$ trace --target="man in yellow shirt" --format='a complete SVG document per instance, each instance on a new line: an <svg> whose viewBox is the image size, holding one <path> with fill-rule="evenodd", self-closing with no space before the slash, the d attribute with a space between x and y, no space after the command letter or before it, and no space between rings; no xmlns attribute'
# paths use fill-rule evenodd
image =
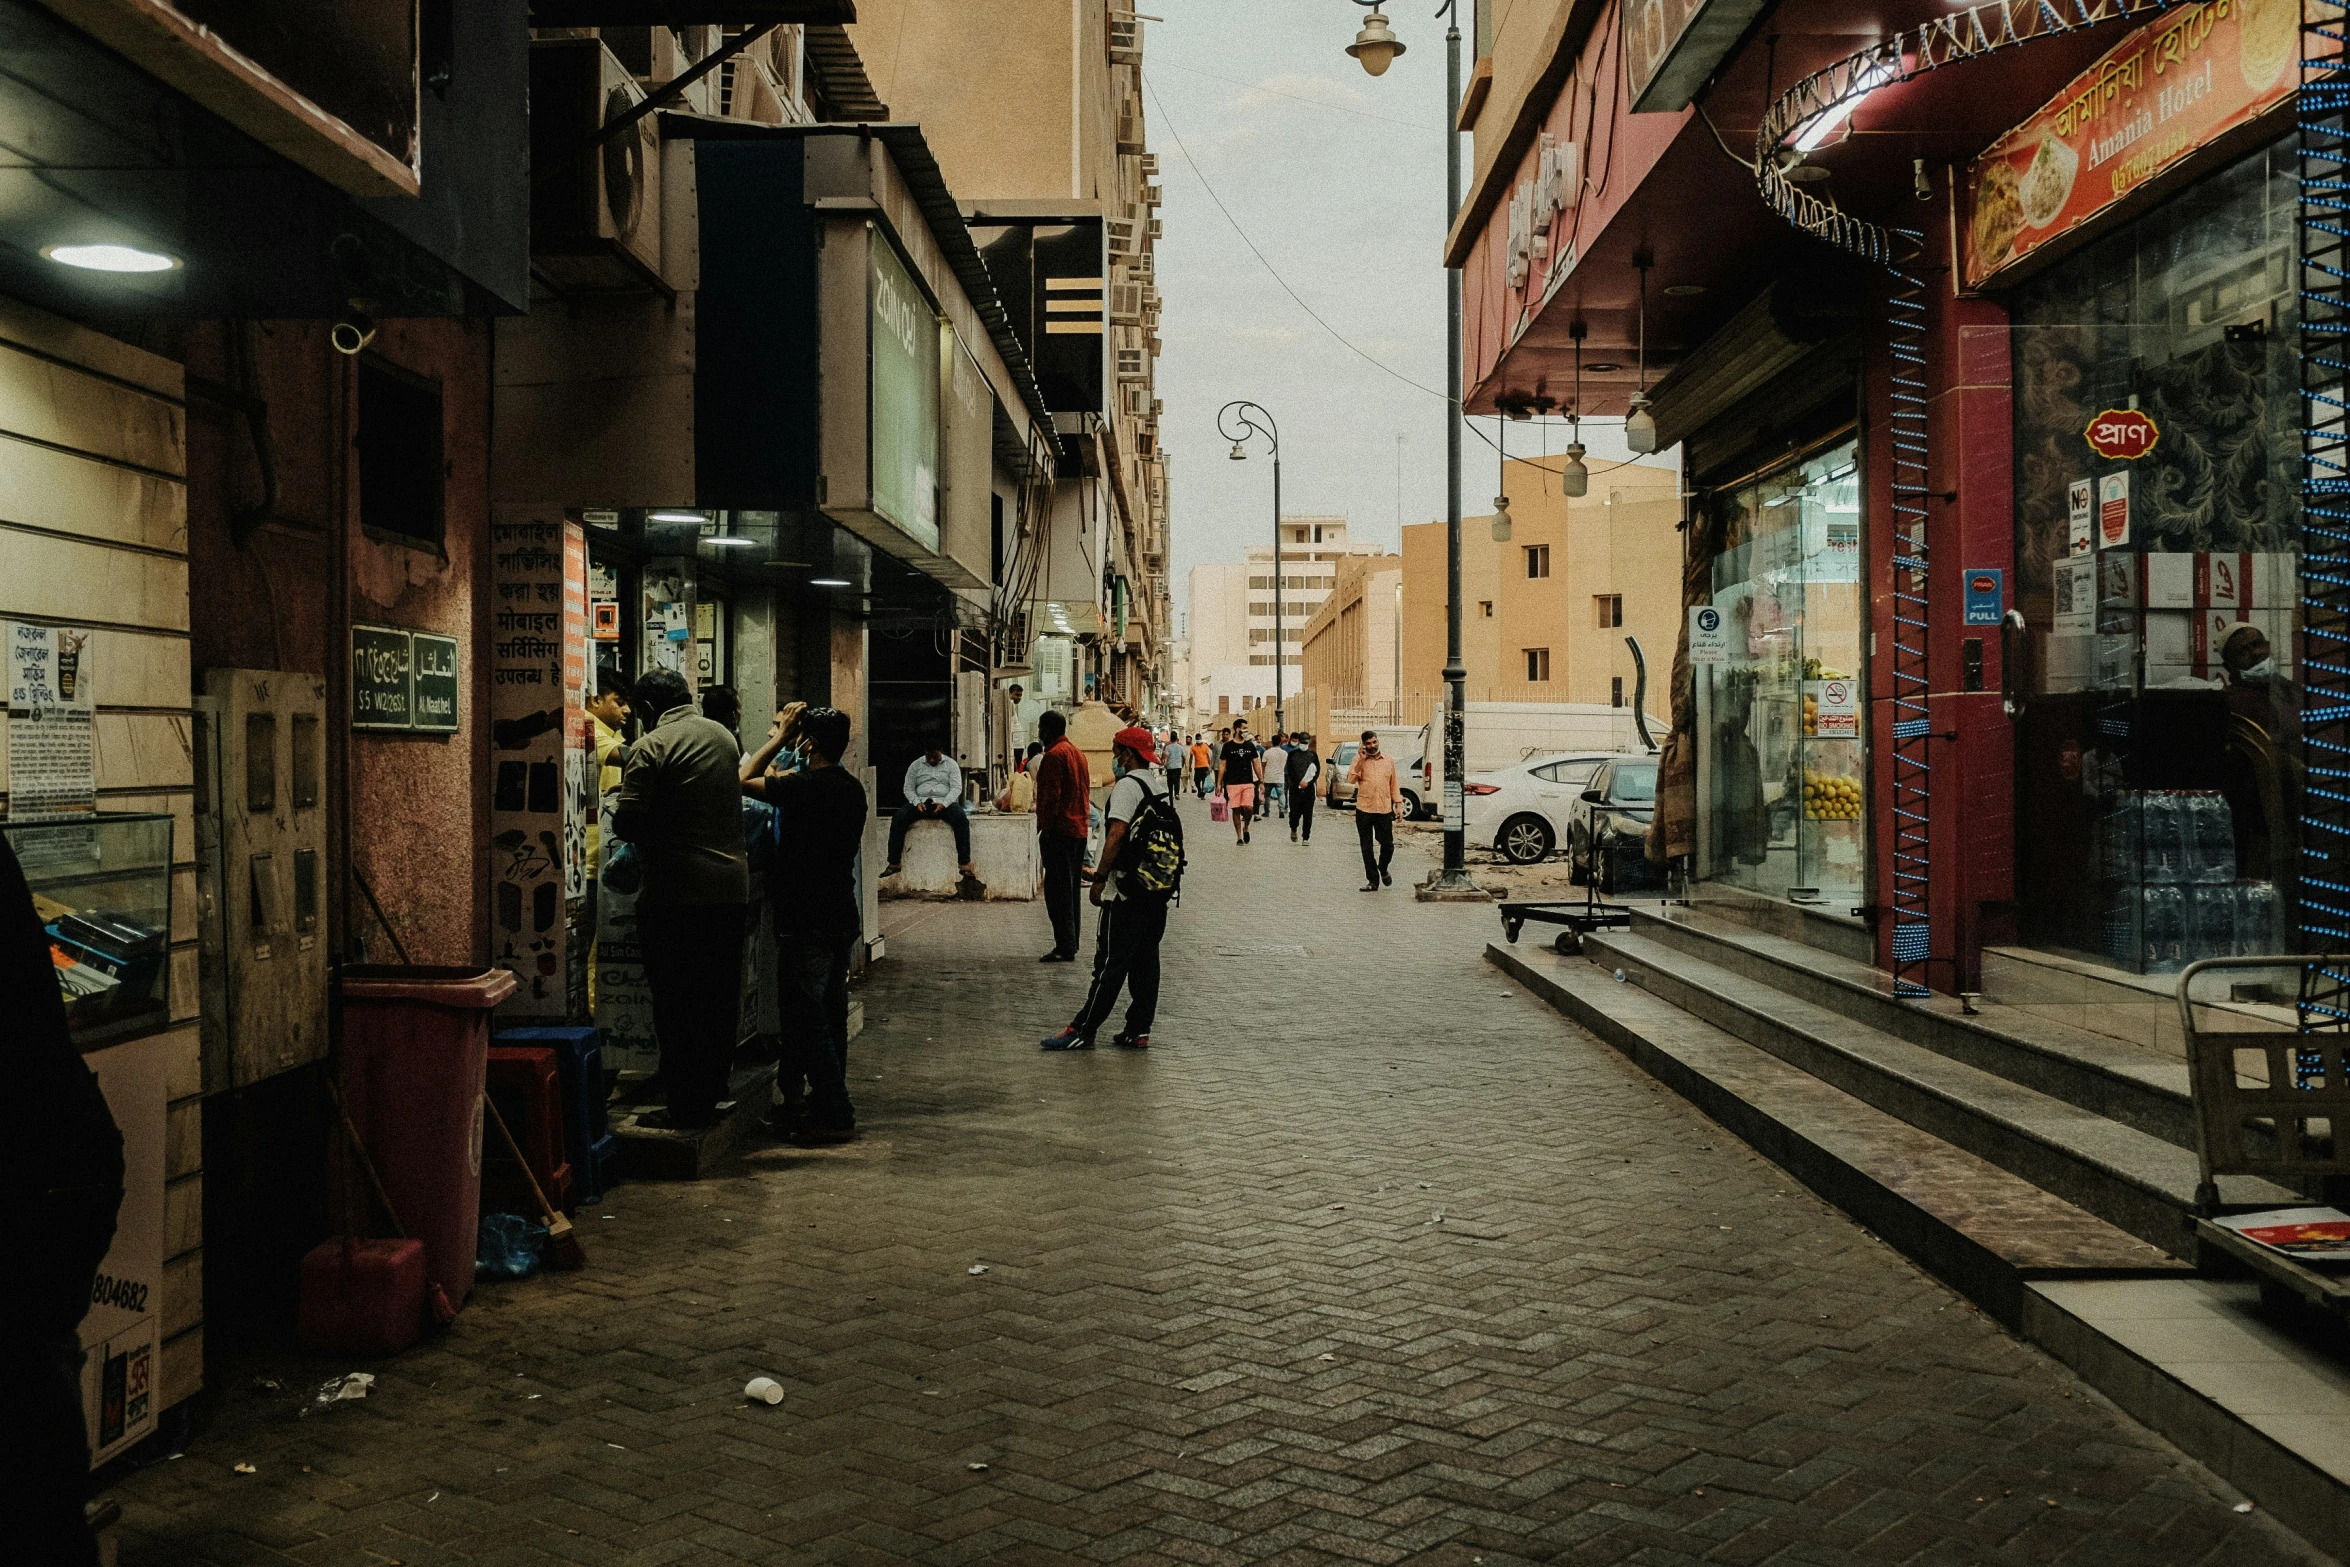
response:
<svg viewBox="0 0 2350 1567"><path fill-rule="evenodd" d="M586 704L591 721L591 748L597 791L596 809L585 834L585 873L592 901L600 895L600 859L601 825L606 801L619 787L626 750L624 731L630 715L628 686L616 670L599 670L599 688ZM601 936L591 934L588 961L588 1000L592 1017L596 993L597 952ZM591 917L591 933L601 921Z"/></svg>
<svg viewBox="0 0 2350 1567"><path fill-rule="evenodd" d="M1401 808L1402 798L1393 760L1381 754L1376 730L1362 731L1360 749L1347 777L1356 790L1354 803L1359 840L1367 877L1363 890L1376 892L1393 881L1389 869L1394 850L1393 827Z"/></svg>

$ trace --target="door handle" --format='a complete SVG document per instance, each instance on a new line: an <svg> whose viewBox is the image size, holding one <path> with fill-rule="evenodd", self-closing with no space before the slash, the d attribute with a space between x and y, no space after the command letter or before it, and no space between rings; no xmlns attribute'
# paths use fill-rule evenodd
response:
<svg viewBox="0 0 2350 1567"><path fill-rule="evenodd" d="M2004 613L2000 624L2002 665L2001 678L2002 709L2006 717L2012 721L2022 717L2026 704L2020 676L2021 651L2028 628L2025 619L2019 610L2011 608Z"/></svg>

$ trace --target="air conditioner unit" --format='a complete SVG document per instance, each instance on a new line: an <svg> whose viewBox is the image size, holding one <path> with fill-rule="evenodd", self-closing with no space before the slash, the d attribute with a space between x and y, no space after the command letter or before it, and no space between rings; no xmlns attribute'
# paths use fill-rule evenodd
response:
<svg viewBox="0 0 2350 1567"><path fill-rule="evenodd" d="M1113 323L1138 326L1145 324L1145 285L1138 282L1113 281L1110 291L1110 309Z"/></svg>
<svg viewBox="0 0 2350 1567"><path fill-rule="evenodd" d="M1155 278L1155 265L1152 255L1148 253L1142 253L1132 258L1128 264L1130 276L1147 283Z"/></svg>
<svg viewBox="0 0 2350 1567"><path fill-rule="evenodd" d="M1140 225L1132 219L1104 218L1104 223L1107 239L1107 247L1111 255L1124 258L1140 253Z"/></svg>
<svg viewBox="0 0 2350 1567"><path fill-rule="evenodd" d="M1163 237L1163 220L1155 217L1148 220L1146 231L1149 238L1155 240Z"/></svg>
<svg viewBox="0 0 2350 1567"><path fill-rule="evenodd" d="M1144 121L1140 105L1131 101L1122 107L1118 117L1115 151L1122 154L1143 152L1145 147Z"/></svg>
<svg viewBox="0 0 2350 1567"><path fill-rule="evenodd" d="M1155 208L1163 205L1164 200L1163 187L1154 183L1145 183L1142 187L1142 201L1145 206Z"/></svg>
<svg viewBox="0 0 2350 1567"><path fill-rule="evenodd" d="M608 123L644 100L644 91L625 66L599 38L563 38L531 44L531 137L534 168L551 171L549 179L532 187L532 253L535 266L558 289L587 292L636 291L659 279L662 250L659 136L654 116L644 117L583 155L578 149Z"/></svg>
<svg viewBox="0 0 2350 1567"><path fill-rule="evenodd" d="M1150 418L1152 411L1151 387L1145 382L1129 382L1118 388L1122 410L1131 418L1141 420Z"/></svg>
<svg viewBox="0 0 2350 1567"><path fill-rule="evenodd" d="M1108 57L1112 64L1140 66L1143 62L1143 18L1131 11L1112 10L1108 14Z"/></svg>
<svg viewBox="0 0 2350 1567"><path fill-rule="evenodd" d="M1159 156L1154 153L1145 153L1141 155L1141 171L1144 179L1155 180L1158 176L1160 171Z"/></svg>
<svg viewBox="0 0 2350 1567"><path fill-rule="evenodd" d="M1115 371L1121 380L1137 380L1147 378L1149 371L1149 357L1144 336L1140 328L1132 326L1114 326Z"/></svg>

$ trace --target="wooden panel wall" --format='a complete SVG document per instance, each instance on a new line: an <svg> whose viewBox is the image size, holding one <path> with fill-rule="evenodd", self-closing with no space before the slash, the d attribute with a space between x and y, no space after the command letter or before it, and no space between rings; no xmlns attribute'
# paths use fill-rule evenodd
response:
<svg viewBox="0 0 2350 1567"><path fill-rule="evenodd" d="M180 365L0 297L0 618L28 618L92 629L97 717L95 751L101 810L170 812L174 818L171 1081L167 1128L166 1256L161 1391L166 1408L200 1388L202 1375L202 1156L191 738L185 409ZM0 796L7 787L5 748L0 746Z"/></svg>

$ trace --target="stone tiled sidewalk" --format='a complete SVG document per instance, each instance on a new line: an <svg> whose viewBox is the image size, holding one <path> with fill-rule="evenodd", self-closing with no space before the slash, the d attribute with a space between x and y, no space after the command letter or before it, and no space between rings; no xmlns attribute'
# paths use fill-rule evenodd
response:
<svg viewBox="0 0 2350 1567"><path fill-rule="evenodd" d="M1034 1041L1072 1011L1085 975L1032 962L1047 943L1041 906L900 905L852 1067L867 1139L824 1154L773 1149L694 1187L628 1186L582 1217L591 1271L484 1289L448 1335L383 1367L375 1397L302 1417L300 1388L346 1366L287 1356L234 1385L184 1457L123 1482L128 1563L1204 1562L2285 1563L2318 1559L2196 1467L1483 964L1492 911L1359 893L1351 819L1330 816L1310 849L1267 829L1239 850L1194 807L1195 875L1169 934L1166 999L1151 1054L1040 1055ZM781 1406L745 1404L743 1381L764 1371L786 1386Z"/></svg>

